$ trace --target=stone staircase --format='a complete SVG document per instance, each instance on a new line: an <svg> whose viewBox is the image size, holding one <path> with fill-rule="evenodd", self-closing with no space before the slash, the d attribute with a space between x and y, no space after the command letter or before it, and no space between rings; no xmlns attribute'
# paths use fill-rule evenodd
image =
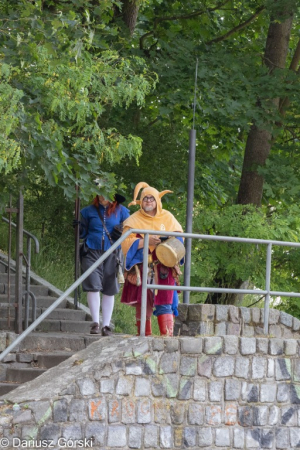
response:
<svg viewBox="0 0 300 450"><path fill-rule="evenodd" d="M67 298L32 332L9 354L0 363L0 396L14 389L21 384L35 378L50 368L70 357L76 352L85 348L94 341L101 337L89 335L91 320L88 308L80 304L80 309L74 310L73 298ZM0 354L17 336L14 332L14 321L15 313L14 308L15 276L11 272L10 281L10 304L8 301L7 266L4 255L0 255ZM36 296L36 317L40 316L62 293L55 287L36 275L32 273L30 289ZM10 310L10 327L8 323L8 316ZM28 315L31 320L31 307Z"/></svg>

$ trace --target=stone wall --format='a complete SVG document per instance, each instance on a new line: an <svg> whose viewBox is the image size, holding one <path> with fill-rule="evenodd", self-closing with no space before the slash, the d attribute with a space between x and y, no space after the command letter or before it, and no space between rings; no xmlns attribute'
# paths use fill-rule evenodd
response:
<svg viewBox="0 0 300 450"><path fill-rule="evenodd" d="M176 318L174 330L175 335L186 336L206 335L217 336L231 335L252 337L264 335L264 310L259 308L251 308L222 305L198 304L179 304L179 316ZM269 316L269 329L268 336L279 338L300 338L300 320L282 311L270 309Z"/></svg>
<svg viewBox="0 0 300 450"><path fill-rule="evenodd" d="M36 379L23 385L0 399L0 447L5 448L57 448L134 449L201 449L209 450L242 449L290 449L300 448L300 341L295 339L285 339L257 337L229 336L202 337L146 338L112 336L101 339Z"/></svg>

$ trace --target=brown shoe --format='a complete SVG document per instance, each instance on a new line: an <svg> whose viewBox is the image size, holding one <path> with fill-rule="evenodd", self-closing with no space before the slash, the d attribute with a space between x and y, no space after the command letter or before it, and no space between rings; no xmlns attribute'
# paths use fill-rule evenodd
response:
<svg viewBox="0 0 300 450"><path fill-rule="evenodd" d="M100 334L100 330L99 323L93 322L91 326L90 334Z"/></svg>
<svg viewBox="0 0 300 450"><path fill-rule="evenodd" d="M113 334L111 328L108 326L106 326L102 328L101 333L102 331L102 336L111 336Z"/></svg>

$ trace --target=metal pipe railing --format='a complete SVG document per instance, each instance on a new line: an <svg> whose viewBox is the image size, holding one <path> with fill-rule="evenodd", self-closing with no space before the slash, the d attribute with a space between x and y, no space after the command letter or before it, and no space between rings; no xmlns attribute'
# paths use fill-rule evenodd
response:
<svg viewBox="0 0 300 450"><path fill-rule="evenodd" d="M219 288L202 287L180 286L180 291L203 292L235 293L246 294L261 294L268 297L268 302L270 295L283 296L300 297L300 293L275 291L270 290L271 259L272 245L295 247L300 248L300 244L291 242L234 237L205 235L199 234L159 231L160 236L175 236L199 239L220 241L259 244L267 244L266 275L266 283L265 290L259 289L241 289ZM129 229L85 272L44 312L21 334L17 337L15 341L6 348L0 355L0 361L17 345L63 301L67 297L108 257L131 233L144 235L144 250L143 263L146 267L148 263L149 235L157 234L157 231L136 229ZM147 289L173 290L177 290L179 286L167 286L151 284L147 284L147 270L143 270L142 283L141 327L141 336L145 336L146 309L147 295ZM269 304L265 301L264 318L264 331L266 335L269 330L265 328L268 324L269 312Z"/></svg>

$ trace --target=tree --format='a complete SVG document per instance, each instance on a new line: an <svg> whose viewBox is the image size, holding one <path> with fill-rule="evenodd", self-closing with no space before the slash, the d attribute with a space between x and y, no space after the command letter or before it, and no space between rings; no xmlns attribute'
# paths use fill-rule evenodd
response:
<svg viewBox="0 0 300 450"><path fill-rule="evenodd" d="M41 169L50 184L61 186L68 197L74 196L74 184L79 181L82 195L87 199L95 189L93 180L96 176L103 179L103 186L98 193L114 193L115 181L113 174L102 172L102 161L119 162L124 156L137 159L141 152L141 139L131 134L122 135L111 122L106 128L102 124L102 116L107 109L115 106L126 108L133 102L142 106L146 95L155 86L156 76L147 69L142 59L135 56L121 56L116 50L109 48L109 40L116 32L115 26L110 24L114 2L110 1L96 3L83 1L46 3L38 2L1 2L1 104L1 148L1 180L3 192L25 185L29 173Z"/></svg>

